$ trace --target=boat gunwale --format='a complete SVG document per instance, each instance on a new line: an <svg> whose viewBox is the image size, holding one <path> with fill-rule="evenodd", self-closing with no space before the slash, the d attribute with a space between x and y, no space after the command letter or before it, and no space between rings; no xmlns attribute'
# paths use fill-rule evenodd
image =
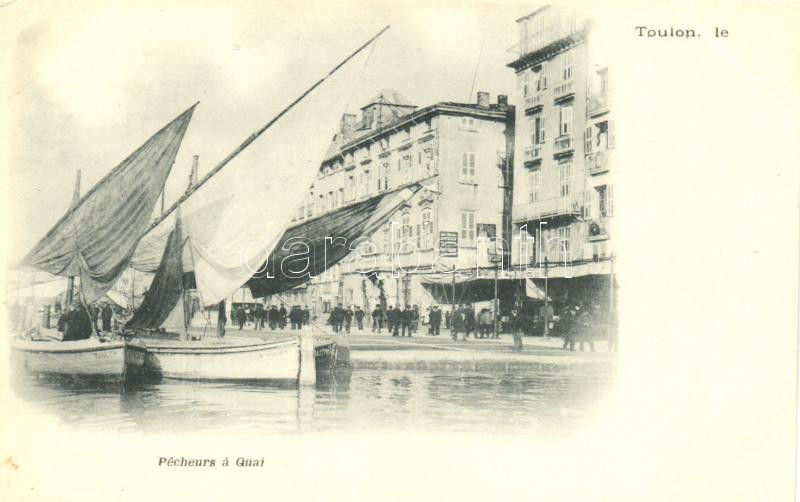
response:
<svg viewBox="0 0 800 502"><path fill-rule="evenodd" d="M134 348L143 350L153 354L176 354L199 355L218 355L236 353L256 352L268 350L285 348L299 345L296 340L281 340L281 341L239 345L191 346L189 341L179 343L187 345L175 346L153 345L142 344L135 342L130 342L130 346Z"/></svg>
<svg viewBox="0 0 800 502"><path fill-rule="evenodd" d="M11 349L15 351L30 353L56 354L79 353L103 351L122 349L124 350L131 347L127 342L108 342L104 345L100 345L96 346L79 348L73 347L59 347L58 344L65 342L56 340L50 341L40 341L24 340L21 342L30 343L42 343L53 344L53 349L21 347L12 341Z"/></svg>

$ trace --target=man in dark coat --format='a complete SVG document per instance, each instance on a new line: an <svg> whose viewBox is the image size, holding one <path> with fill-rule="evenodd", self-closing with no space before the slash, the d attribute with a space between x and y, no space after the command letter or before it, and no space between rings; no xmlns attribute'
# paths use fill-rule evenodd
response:
<svg viewBox="0 0 800 502"><path fill-rule="evenodd" d="M407 336L411 337L411 327L413 320L414 313L410 305L406 305L405 310L402 312L401 316L402 336Z"/></svg>
<svg viewBox="0 0 800 502"><path fill-rule="evenodd" d="M299 306L300 305L296 305L291 308L289 316L291 324L291 328L294 329L300 330L302 326L303 320L303 313Z"/></svg>
<svg viewBox="0 0 800 502"><path fill-rule="evenodd" d="M239 325L239 329L242 330L245 323L247 319L247 315L243 307L241 306L237 309L236 314L236 321L237 321Z"/></svg>
<svg viewBox="0 0 800 502"><path fill-rule="evenodd" d="M518 309L513 309L509 318L508 325L512 333L514 344L514 350L521 351L523 347L522 340L522 327L522 318L519 313Z"/></svg>
<svg viewBox="0 0 800 502"><path fill-rule="evenodd" d="M348 305L348 308L343 311L343 316L344 326L347 333L350 333L351 326L354 313L352 309Z"/></svg>
<svg viewBox="0 0 800 502"><path fill-rule="evenodd" d="M276 329L279 323L279 318L280 314L276 306L272 305L269 310L268 319L269 325L272 330Z"/></svg>
<svg viewBox="0 0 800 502"><path fill-rule="evenodd" d="M372 332L380 333L383 324L383 320L382 311L378 305L372 312L372 320L373 324L372 327Z"/></svg>
<svg viewBox="0 0 800 502"><path fill-rule="evenodd" d="M113 316L113 312L110 306L107 303L103 305L101 312L102 324L102 332L111 332L111 321Z"/></svg>
<svg viewBox="0 0 800 502"><path fill-rule="evenodd" d="M92 331L91 320L87 311L84 307L73 306L67 316L65 322L65 334L62 341L76 341L90 338Z"/></svg>
<svg viewBox="0 0 800 502"><path fill-rule="evenodd" d="M282 330L286 327L287 311L284 305L282 303L279 310L278 322Z"/></svg>
<svg viewBox="0 0 800 502"><path fill-rule="evenodd" d="M465 324L464 328L465 330L465 334L464 339L466 340L469 336L470 332L474 331L476 323L475 318L475 313L472 304L468 304L465 310Z"/></svg>
<svg viewBox="0 0 800 502"><path fill-rule="evenodd" d="M429 314L430 334L433 336L438 336L440 333L441 316L441 312L436 304L435 304Z"/></svg>
<svg viewBox="0 0 800 502"><path fill-rule="evenodd" d="M363 330L363 320L365 313L360 307L357 307L354 315L356 320L357 324L359 330Z"/></svg>
<svg viewBox="0 0 800 502"><path fill-rule="evenodd" d="M391 310L389 315L390 331L392 332L392 336L399 336L399 330L402 319L403 314L398 303L393 310Z"/></svg>
<svg viewBox="0 0 800 502"><path fill-rule="evenodd" d="M307 305L303 310L303 325L308 325L310 322L310 311Z"/></svg>

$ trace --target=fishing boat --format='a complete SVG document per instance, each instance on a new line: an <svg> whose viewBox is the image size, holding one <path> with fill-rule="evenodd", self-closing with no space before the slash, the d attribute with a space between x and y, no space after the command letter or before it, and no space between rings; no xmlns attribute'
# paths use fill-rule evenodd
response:
<svg viewBox="0 0 800 502"><path fill-rule="evenodd" d="M26 371L32 374L59 375L103 378L124 380L135 372L142 371L146 351L132 347L123 340L103 342L96 338L74 341L49 341L27 340L15 336L11 342L11 347Z"/></svg>
<svg viewBox="0 0 800 502"><path fill-rule="evenodd" d="M156 201L163 188L191 118L196 103L156 133L111 171L83 196L79 196L78 180L70 209L22 260L21 265L69 278L67 308L72 302L74 278L79 277L79 300L84 308L104 296L117 280L129 262L138 243L146 233ZM123 378L143 365L144 352L121 339L102 339L95 330L94 322L88 318L87 332L74 340L42 335L38 330L15 333L11 340L12 356L30 372L76 376L94 376Z"/></svg>
<svg viewBox="0 0 800 502"><path fill-rule="evenodd" d="M376 39L385 29L364 44L237 147L196 183L191 181L188 190L151 225L152 234L142 240L132 261L132 269L154 274L147 296L125 327L133 346L146 352L143 366L146 373L172 379L205 380L293 380L303 383L313 383L317 373L334 365L338 355L345 354L332 339L314 339L309 330L301 330L301 336L286 334L275 339L265 339L256 333L251 338L225 336L226 299L245 285L261 296L288 290L308 279L259 273L271 267L283 271L279 264L287 255L287 242L300 236L322 241L327 232L345 232L348 239L371 234L413 195L420 187L405 188L383 193L300 225L289 225L294 209L285 200L302 200L316 175L316 170L297 171L298 177L308 182L276 187L252 185L243 190L234 190L229 186L235 179L198 191L270 127L334 72ZM280 237L268 241L248 258L249 267L242 265L242 243L252 236L270 235L270 231ZM347 251L324 254L322 244L313 260L312 273L323 271L345 257ZM197 299L205 318L206 328L216 321L216 329L198 336L191 325L195 315L192 298ZM210 199L203 205L190 197L196 193L205 193ZM183 205L189 206L184 222ZM212 312L220 313L212 320ZM213 203L214 211L206 210Z"/></svg>

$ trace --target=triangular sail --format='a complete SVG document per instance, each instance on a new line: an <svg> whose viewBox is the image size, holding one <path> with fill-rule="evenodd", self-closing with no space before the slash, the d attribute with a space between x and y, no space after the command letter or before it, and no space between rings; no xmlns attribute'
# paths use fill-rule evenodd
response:
<svg viewBox="0 0 800 502"><path fill-rule="evenodd" d="M127 265L138 243L150 224L153 208L163 188L196 105L183 113L155 134L97 184L69 211L23 259L22 263L60 276L80 276L84 299L90 303L101 297L117 280Z"/></svg>
<svg viewBox="0 0 800 502"><path fill-rule="evenodd" d="M126 329L155 329L161 327L171 316L174 322L175 315L170 315L179 307L182 316L184 290L183 285L183 262L182 257L184 242L179 213L176 217L175 225L168 239L161 262L143 302L126 325ZM175 323L171 322L171 329Z"/></svg>

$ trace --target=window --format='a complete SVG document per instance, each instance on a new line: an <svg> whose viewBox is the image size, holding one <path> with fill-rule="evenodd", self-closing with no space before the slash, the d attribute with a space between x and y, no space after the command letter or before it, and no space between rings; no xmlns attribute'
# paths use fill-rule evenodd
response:
<svg viewBox="0 0 800 502"><path fill-rule="evenodd" d="M545 116L538 115L534 120L534 143L540 144L545 142Z"/></svg>
<svg viewBox="0 0 800 502"><path fill-rule="evenodd" d="M410 223L410 214L406 211L402 216L402 237L404 238L411 237L412 229Z"/></svg>
<svg viewBox="0 0 800 502"><path fill-rule="evenodd" d="M461 228L460 237L463 241L470 242L475 240L475 235L476 231L474 215L475 216L474 211L461 211Z"/></svg>
<svg viewBox="0 0 800 502"><path fill-rule="evenodd" d="M475 173L475 153L462 153L462 164L460 176L460 182L467 183L474 183Z"/></svg>
<svg viewBox="0 0 800 502"><path fill-rule="evenodd" d="M325 211L325 207L324 194L320 194L318 197L317 204L317 208L316 212L319 214Z"/></svg>
<svg viewBox="0 0 800 502"><path fill-rule="evenodd" d="M536 91L541 91L547 89L547 63L543 62L540 66L538 73L538 79L536 83Z"/></svg>
<svg viewBox="0 0 800 502"><path fill-rule="evenodd" d="M424 175L429 175L433 174L434 153L432 148L425 148L423 156L423 163L425 168Z"/></svg>
<svg viewBox="0 0 800 502"><path fill-rule="evenodd" d="M607 187L604 185L595 187L595 191L597 192L598 196L598 210L601 217L608 217L608 210Z"/></svg>
<svg viewBox="0 0 800 502"><path fill-rule="evenodd" d="M429 207L427 207L422 210L422 223L423 229L425 233L433 233L433 228L432 209Z"/></svg>
<svg viewBox="0 0 800 502"><path fill-rule="evenodd" d="M411 131L410 127L408 127L402 130L402 141L410 141L411 139Z"/></svg>
<svg viewBox="0 0 800 502"><path fill-rule="evenodd" d="M606 196L607 204L606 210L609 217L614 216L614 194L613 185L608 185Z"/></svg>
<svg viewBox="0 0 800 502"><path fill-rule="evenodd" d="M405 184L406 183L410 182L412 177L412 159L410 154L405 156L401 159L402 171L402 178Z"/></svg>
<svg viewBox="0 0 800 502"><path fill-rule="evenodd" d="M475 118L471 117L460 117L460 129L467 131L477 131Z"/></svg>
<svg viewBox="0 0 800 502"><path fill-rule="evenodd" d="M343 205L345 200L344 195L345 197L344 191L344 187L340 188L339 188L338 192L337 203L336 202L337 207Z"/></svg>
<svg viewBox="0 0 800 502"><path fill-rule="evenodd" d="M608 135L607 142L607 148L612 149L616 146L615 145L614 120L609 120L607 130Z"/></svg>
<svg viewBox="0 0 800 502"><path fill-rule="evenodd" d="M364 188L363 193L365 195L369 195L372 193L371 172L369 169L365 169L362 174L361 183Z"/></svg>
<svg viewBox="0 0 800 502"><path fill-rule="evenodd" d="M329 209L333 209L335 204L334 194L332 191L328 192L328 198L326 206Z"/></svg>
<svg viewBox="0 0 800 502"><path fill-rule="evenodd" d="M559 134L562 136L569 135L572 131L573 108L572 104L560 106L560 115Z"/></svg>
<svg viewBox="0 0 800 502"><path fill-rule="evenodd" d="M347 176L346 185L346 201L352 201L355 197L355 180L353 175Z"/></svg>
<svg viewBox="0 0 800 502"><path fill-rule="evenodd" d="M529 180L529 203L535 203L539 201L540 177L540 170L534 170L528 172Z"/></svg>
<svg viewBox="0 0 800 502"><path fill-rule="evenodd" d="M570 193L571 163L564 163L559 165L560 183L560 193L561 197L567 197Z"/></svg>
<svg viewBox="0 0 800 502"><path fill-rule="evenodd" d="M571 52L567 52L562 55L561 61L562 63L562 79L566 81L572 78L572 71L574 59L574 54Z"/></svg>
<svg viewBox="0 0 800 502"><path fill-rule="evenodd" d="M388 189L389 166L389 162L384 162L382 165L378 175L378 183L377 187L379 192Z"/></svg>
<svg viewBox="0 0 800 502"><path fill-rule="evenodd" d="M558 227L558 244L557 248L558 250L559 261L566 262L570 262L570 248L571 250L570 241L570 226Z"/></svg>

